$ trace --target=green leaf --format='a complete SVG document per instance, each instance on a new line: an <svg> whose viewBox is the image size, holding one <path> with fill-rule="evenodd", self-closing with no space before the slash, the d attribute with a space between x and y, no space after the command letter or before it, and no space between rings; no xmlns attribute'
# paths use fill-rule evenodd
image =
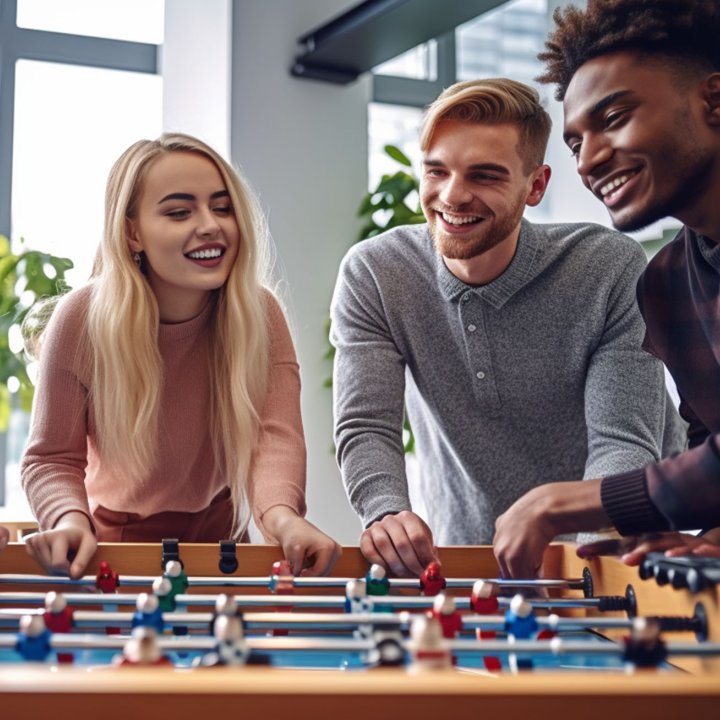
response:
<svg viewBox="0 0 720 720"><path fill-rule="evenodd" d="M411 167L411 161L407 157L400 149L395 146L391 145L386 145L384 148L386 154L399 163L408 167Z"/></svg>

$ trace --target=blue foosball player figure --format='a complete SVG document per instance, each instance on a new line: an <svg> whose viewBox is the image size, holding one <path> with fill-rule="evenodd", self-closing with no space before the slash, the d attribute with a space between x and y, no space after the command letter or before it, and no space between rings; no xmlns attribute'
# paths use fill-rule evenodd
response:
<svg viewBox="0 0 720 720"><path fill-rule="evenodd" d="M36 615L32 616L26 615L21 618L15 648L25 661L34 662L42 662L46 660L51 651L51 633L47 630L42 616Z"/></svg>
<svg viewBox="0 0 720 720"><path fill-rule="evenodd" d="M132 618L132 628L145 627L151 628L158 634L162 634L165 626L158 598L154 595L146 593L141 593L138 597L136 603L136 610Z"/></svg>
<svg viewBox="0 0 720 720"><path fill-rule="evenodd" d="M539 625L532 607L519 593L512 598L510 606L505 615L505 629L509 636L517 640L529 640L534 638L539 629ZM514 663L517 669L528 669L532 668L532 661L528 658L518 658L511 655L511 667Z"/></svg>
<svg viewBox="0 0 720 720"><path fill-rule="evenodd" d="M345 612L355 614L366 613L370 611L370 606L367 599L367 584L363 578L349 580L346 584L346 589Z"/></svg>

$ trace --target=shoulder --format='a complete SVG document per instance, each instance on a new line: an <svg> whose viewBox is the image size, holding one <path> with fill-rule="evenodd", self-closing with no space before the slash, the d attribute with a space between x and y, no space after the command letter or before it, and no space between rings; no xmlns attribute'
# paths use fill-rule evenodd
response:
<svg viewBox="0 0 720 720"><path fill-rule="evenodd" d="M352 246L347 252L343 261L344 264L362 262L371 263L395 261L409 254L414 255L423 255L434 252L426 223L417 225L410 225L393 228L378 235L359 242Z"/></svg>
<svg viewBox="0 0 720 720"><path fill-rule="evenodd" d="M573 262L590 272L597 271L605 274L614 273L623 273L628 270L640 273L647 263L646 254L639 242L622 233L598 224L588 223L560 223L556 224L530 224L531 231L535 234L539 247L548 255L550 260L560 260Z"/></svg>
<svg viewBox="0 0 720 720"><path fill-rule="evenodd" d="M366 282L384 286L383 278L391 278L395 285L401 276L407 275L426 274L433 271L435 263L435 250L426 223L417 225L401 226L387 231L377 236L358 242L349 249L340 265L340 277L355 284Z"/></svg>
<svg viewBox="0 0 720 720"><path fill-rule="evenodd" d="M48 323L48 328L61 328L67 331L79 331L85 327L92 294L92 285L86 285L78 289L73 290L62 296L57 302Z"/></svg>

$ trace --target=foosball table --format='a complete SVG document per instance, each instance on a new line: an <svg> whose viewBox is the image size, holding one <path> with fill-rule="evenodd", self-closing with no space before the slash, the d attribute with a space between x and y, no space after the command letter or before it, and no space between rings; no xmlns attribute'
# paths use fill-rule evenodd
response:
<svg viewBox="0 0 720 720"><path fill-rule="evenodd" d="M572 545L556 544L547 549L541 583L500 580L491 547L452 547L439 549L446 598L451 597L455 628L426 648L418 629L433 612L438 617L438 601L416 580L389 580L389 594L368 594L361 605L349 605L347 582L368 577L368 566L356 548L346 547L330 578L296 578L277 582L278 547L256 545L101 544L82 581L44 576L20 543L11 543L0 558L0 718L68 718L96 714L106 719L134 717L200 718L231 717L355 718L405 716L414 718L494 713L511 718L581 713L584 718L720 718L720 589L713 583L719 567L638 569L627 567L614 558L579 560ZM215 637L211 631L221 606L229 606L242 623L242 638ZM498 591L494 614L479 614L470 594L478 578ZM170 607L164 593L178 580L165 572L170 561L183 570ZM532 607L532 632L524 633L528 618L513 615L521 607ZM137 655L138 642L152 642L155 654Z"/></svg>

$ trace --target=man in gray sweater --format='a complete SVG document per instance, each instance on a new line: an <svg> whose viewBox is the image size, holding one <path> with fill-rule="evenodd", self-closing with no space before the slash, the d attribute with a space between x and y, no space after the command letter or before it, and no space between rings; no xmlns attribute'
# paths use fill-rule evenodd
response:
<svg viewBox="0 0 720 720"><path fill-rule="evenodd" d="M359 544L368 561L381 563L399 575L419 574L436 556L435 545L491 543L495 520L519 497L539 484L582 476L590 479L642 466L662 457L667 400L661 363L640 349L645 329L635 302L635 284L645 265L645 255L635 240L595 225L534 225L523 219L524 207L540 204L551 174L543 161L551 124L535 90L515 81L499 79L459 83L448 89L429 107L421 133L422 164L421 202L428 224L395 229L352 247L342 263L332 305L332 341L336 349L334 383L337 457L350 500L366 528ZM418 475L412 495L423 499L425 519L412 510L403 448L402 427L405 408L416 438Z"/></svg>

